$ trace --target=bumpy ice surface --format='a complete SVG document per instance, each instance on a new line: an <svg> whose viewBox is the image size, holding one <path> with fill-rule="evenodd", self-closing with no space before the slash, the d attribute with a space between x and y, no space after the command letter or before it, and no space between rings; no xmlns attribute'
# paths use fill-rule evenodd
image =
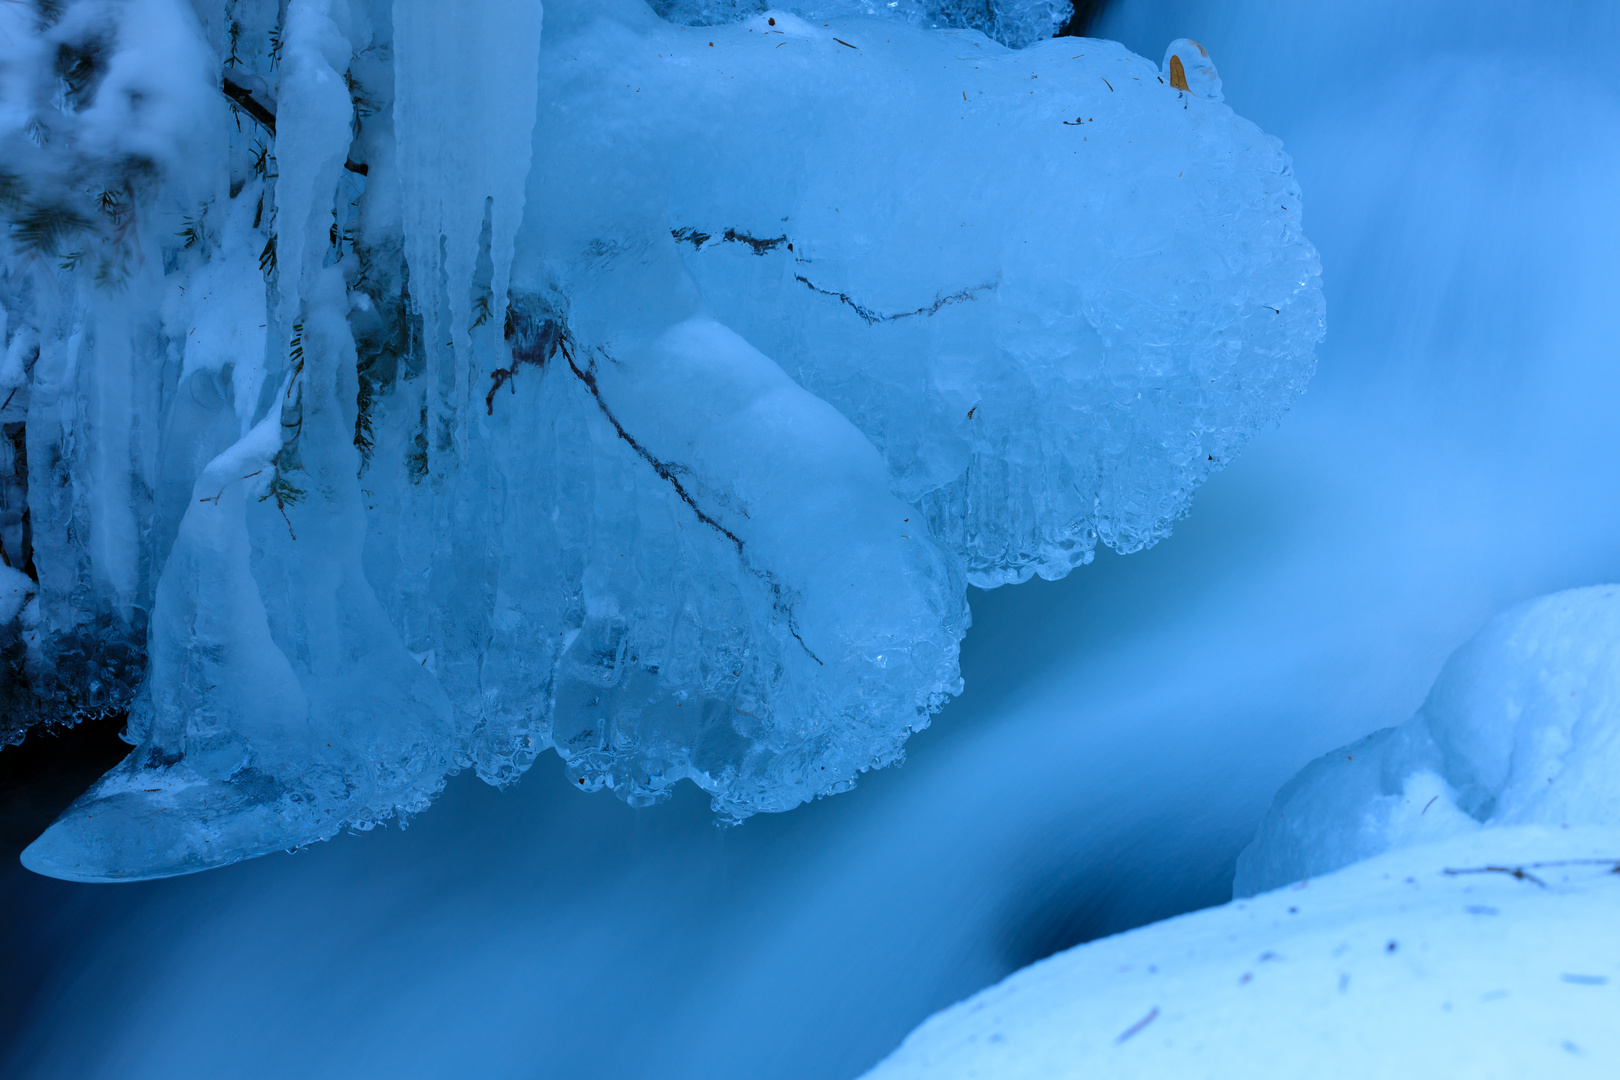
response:
<svg viewBox="0 0 1620 1080"><path fill-rule="evenodd" d="M1195 488L1304 385L1322 318L1315 253L1299 232L1299 195L1279 145L1226 108L1207 58L1157 66L1107 42L1061 39L1014 52L972 30L934 30L906 17L807 20L783 10L700 28L664 20L640 0L576 2L471 4L239 0L198 16L175 0L141 0L115 12L84 0L52 21L6 9L6 212L14 225L0 270L7 346L5 423L19 432L2 496L26 501L29 523L7 510L6 693L48 719L74 707L128 708L134 752L30 849L30 865L68 878L142 878L217 865L423 808L456 768L506 784L554 746L572 785L646 803L691 778L729 820L845 789L862 770L897 760L904 740L960 688L955 651L968 622L963 588L1064 574L1102 543L1130 552L1164 536Z"/></svg>

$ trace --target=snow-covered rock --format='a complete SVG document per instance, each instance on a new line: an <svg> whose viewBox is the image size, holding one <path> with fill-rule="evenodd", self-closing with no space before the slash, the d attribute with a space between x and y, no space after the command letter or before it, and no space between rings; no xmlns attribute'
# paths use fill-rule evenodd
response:
<svg viewBox="0 0 1620 1080"><path fill-rule="evenodd" d="M1525 1077L1595 1075L1620 1052L1620 635L1620 586L1597 586L1541 597L1500 614L1451 657L1416 716L1311 763L1283 788L1238 865L1234 902L1081 946L1037 964L925 1023L870 1076L873 1080L1117 1076Z"/></svg>
<svg viewBox="0 0 1620 1080"><path fill-rule="evenodd" d="M1620 826L1620 586L1606 585L1567 591L1532 600L1497 616L1449 659L1421 709L1407 721L1332 752L1310 764L1281 789L1237 867L1234 895L1248 895L1326 872L1393 848L1511 824Z"/></svg>
<svg viewBox="0 0 1620 1080"><path fill-rule="evenodd" d="M1620 829L1519 826L1482 831L1396 851L1293 886L1089 943L1042 961L926 1021L866 1080L1034 1080L1195 1077L1498 1078L1603 1076L1620 1060Z"/></svg>

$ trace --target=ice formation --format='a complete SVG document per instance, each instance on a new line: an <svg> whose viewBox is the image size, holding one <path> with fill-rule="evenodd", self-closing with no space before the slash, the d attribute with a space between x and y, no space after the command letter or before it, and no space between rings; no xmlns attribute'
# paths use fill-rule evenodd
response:
<svg viewBox="0 0 1620 1080"><path fill-rule="evenodd" d="M37 870L91 880L182 874L420 810L457 768L507 784L554 746L573 785L652 802L683 777L705 788L724 819L791 808L898 758L904 739L960 688L956 650L968 623L964 588L1063 575L1103 543L1130 552L1164 537L1196 488L1303 387L1323 322L1315 253L1299 232L1299 195L1282 148L1210 94L1109 42L1061 38L1012 51L973 30L935 30L898 8L879 19L771 11L701 28L662 19L642 0L563 0L535 2L82 0L62 6L0 8L0 127L9 236L0 275L6 325L4 503L7 717L16 722L127 708L132 752L28 851Z"/></svg>
<svg viewBox="0 0 1620 1080"><path fill-rule="evenodd" d="M1612 828L1554 829L1522 825L1394 851L1303 885L1171 919L1080 946L1029 967L922 1023L866 1080L1157 1078L1186 1076L1419 1080L1435 1076L1561 1077L1589 1075L1592 1064L1620 1056L1613 998L1620 971L1613 949L1593 949L1594 942L1612 942L1614 906L1620 899L1619 831Z"/></svg>
<svg viewBox="0 0 1620 1080"><path fill-rule="evenodd" d="M1534 600L1499 615L1449 659L1422 707L1409 720L1334 751L1308 765L1279 792L1253 842L1239 857L1234 893L1242 897L1323 873L1394 848L1509 825L1620 827L1620 643L1620 586L1575 589Z"/></svg>

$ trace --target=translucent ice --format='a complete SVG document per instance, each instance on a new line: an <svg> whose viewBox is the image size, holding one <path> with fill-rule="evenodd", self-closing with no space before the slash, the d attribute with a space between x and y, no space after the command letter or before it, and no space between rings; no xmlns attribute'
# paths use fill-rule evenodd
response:
<svg viewBox="0 0 1620 1080"><path fill-rule="evenodd" d="M1220 78L1207 51L1198 42L1183 38L1175 41L1168 47L1162 65L1169 82L1173 87L1210 100L1224 100Z"/></svg>
<svg viewBox="0 0 1620 1080"><path fill-rule="evenodd" d="M1522 824L1620 826L1620 684L1620 586L1602 586L1564 592L1532 601L1499 615L1449 659L1421 709L1409 720L1328 754L1307 766L1279 792L1253 843L1240 855L1234 891L1240 897L1320 874L1393 848L1491 827Z"/></svg>
<svg viewBox="0 0 1620 1080"><path fill-rule="evenodd" d="M28 502L31 532L0 519L29 584L8 627L9 694L52 719L48 699L129 709L133 753L29 850L30 866L94 880L185 873L421 809L457 768L507 784L554 746L571 785L648 803L685 777L705 788L724 819L792 807L898 758L905 739L960 688L955 655L968 621L963 589L1066 573L1102 543L1130 552L1164 537L1197 486L1304 385L1322 318L1315 254L1299 232L1299 197L1281 148L1211 95L1173 89L1166 72L1108 42L1064 40L1012 51L977 33L907 22L769 12L699 29L660 18L641 0L570 0L538 4L239 0L219 10L164 9L221 56L226 77L176 82L174 121L117 159L29 139L31 126L80 122L47 94L6 100L19 157L11 246L3 262L8 385L27 442L0 496ZM37 70L66 26L100 25L83 79L88 104L104 58L129 39L80 0L56 22L25 25L15 64ZM109 199L50 203L66 174L105 184Z"/></svg>
<svg viewBox="0 0 1620 1080"><path fill-rule="evenodd" d="M1161 539L1203 482L1304 378L1298 344L1321 333L1314 258L1297 231L1298 194L1278 145L1219 105L1170 91L1160 70L1109 42L1050 42L1011 54L987 41L941 49L941 37L887 28L852 51L837 32L784 17L731 27L713 47L727 49L725 81L691 86L693 107L667 119L630 102L603 101L600 114L691 162L686 177L653 193L615 189L612 199L666 218L689 273L716 314L846 415L887 455L897 493L921 509L934 535L965 556L971 582L984 586L1062 575L1090 559L1097 540L1126 553ZM603 83L668 84L668 59L623 57L591 78ZM792 116L812 115L829 134L808 173ZM891 64L938 79L906 88L899 112L881 73ZM594 156L593 132L562 130L557 143ZM570 216L594 221L601 213L586 203ZM739 66L746 56L774 54L759 68ZM664 57L691 36L670 33ZM697 122L722 110L726 123Z"/></svg>

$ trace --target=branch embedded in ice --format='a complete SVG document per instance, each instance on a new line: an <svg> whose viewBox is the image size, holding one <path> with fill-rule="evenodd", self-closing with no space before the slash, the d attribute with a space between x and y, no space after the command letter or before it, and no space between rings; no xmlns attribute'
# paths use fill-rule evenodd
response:
<svg viewBox="0 0 1620 1080"><path fill-rule="evenodd" d="M617 435L671 487L679 498L701 522L717 532L732 544L741 562L750 572L764 581L772 593L772 607L784 616L790 633L809 657L819 666L826 666L801 636L783 584L771 570L752 565L746 553L744 540L701 508L677 475L684 470L679 465L661 460L648 451L619 421L602 396L596 379L594 360L583 369L577 365L568 345L568 334L564 331L558 336L555 348L562 353L575 377L587 388L602 414L613 428Z"/></svg>
<svg viewBox="0 0 1620 1080"><path fill-rule="evenodd" d="M916 316L933 316L945 307L977 299L979 295L997 289L997 283L989 283L951 293L938 295L932 304L922 306L914 310L890 314L880 313L857 302L845 293L820 287L816 285L803 275L795 274L795 279L814 292L837 299L857 313L868 325L899 320Z"/></svg>
<svg viewBox="0 0 1620 1080"><path fill-rule="evenodd" d="M274 110L274 102L266 97L262 101L258 94L235 81L227 70L222 77L222 91L233 104L243 110L273 138L276 133L276 118ZM363 176L369 174L369 166L346 158L344 167L349 171Z"/></svg>

